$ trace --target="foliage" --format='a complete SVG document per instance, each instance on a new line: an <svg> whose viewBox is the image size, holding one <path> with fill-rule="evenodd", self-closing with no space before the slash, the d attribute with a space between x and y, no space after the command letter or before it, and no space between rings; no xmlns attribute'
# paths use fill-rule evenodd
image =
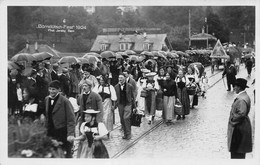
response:
<svg viewBox="0 0 260 165"><path fill-rule="evenodd" d="M64 152L61 150L60 145L61 143L56 141L52 139L46 135L46 129L43 123L39 120L32 122L26 119L22 120L19 118L12 116L9 118L8 131L8 156L11 157L16 157L41 158L45 158L45 157L49 158L56 157L64 157Z"/></svg>

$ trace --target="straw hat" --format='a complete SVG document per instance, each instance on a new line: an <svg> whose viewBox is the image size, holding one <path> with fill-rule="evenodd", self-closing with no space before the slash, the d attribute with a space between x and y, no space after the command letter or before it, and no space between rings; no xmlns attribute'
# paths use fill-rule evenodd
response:
<svg viewBox="0 0 260 165"><path fill-rule="evenodd" d="M145 68L146 69L141 69L141 72L146 73L152 72L151 71Z"/></svg>
<svg viewBox="0 0 260 165"><path fill-rule="evenodd" d="M85 112L83 113L90 114L97 114L101 112L99 111L97 111L93 109L88 109L82 112Z"/></svg>
<svg viewBox="0 0 260 165"><path fill-rule="evenodd" d="M147 77L152 76L154 76L158 73L152 72L146 74Z"/></svg>

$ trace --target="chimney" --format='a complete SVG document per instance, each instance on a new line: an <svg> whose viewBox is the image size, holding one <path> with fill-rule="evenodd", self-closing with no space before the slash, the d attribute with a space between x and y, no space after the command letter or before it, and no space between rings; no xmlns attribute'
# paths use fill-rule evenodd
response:
<svg viewBox="0 0 260 165"><path fill-rule="evenodd" d="M205 29L203 25L202 32L203 34L205 31Z"/></svg>
<svg viewBox="0 0 260 165"><path fill-rule="evenodd" d="M123 37L123 33L121 32L119 32L119 38L122 39Z"/></svg>
<svg viewBox="0 0 260 165"><path fill-rule="evenodd" d="M27 39L26 44L26 49L29 49L29 41Z"/></svg>

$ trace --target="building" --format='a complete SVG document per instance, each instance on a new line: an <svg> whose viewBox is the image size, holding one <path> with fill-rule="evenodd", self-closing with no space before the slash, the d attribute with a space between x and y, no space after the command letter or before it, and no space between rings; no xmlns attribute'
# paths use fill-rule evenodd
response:
<svg viewBox="0 0 260 165"><path fill-rule="evenodd" d="M135 51L136 53L140 53L144 51L156 51L163 50L167 49L172 50L171 44L170 43L167 37L167 34L148 34L144 32L140 34L136 33L132 34L125 34L121 33L117 34L112 34L98 35L90 51L99 53L108 50L116 52L120 51L131 50Z"/></svg>
<svg viewBox="0 0 260 165"><path fill-rule="evenodd" d="M208 49L209 47L213 47L216 43L217 42L217 38L212 35L209 34L204 32L204 30L202 30L202 33L196 34L191 36L190 39L190 43L191 41L190 47L197 49Z"/></svg>

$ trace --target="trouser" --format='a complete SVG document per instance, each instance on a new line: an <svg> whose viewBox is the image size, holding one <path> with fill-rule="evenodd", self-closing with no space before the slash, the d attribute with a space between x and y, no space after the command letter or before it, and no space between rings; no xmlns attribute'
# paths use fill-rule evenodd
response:
<svg viewBox="0 0 260 165"><path fill-rule="evenodd" d="M234 87L233 83L232 83L228 80L227 80L227 84L228 90L231 90L231 84L233 89Z"/></svg>
<svg viewBox="0 0 260 165"><path fill-rule="evenodd" d="M245 153L241 153L231 152L231 159L245 159Z"/></svg>
<svg viewBox="0 0 260 165"><path fill-rule="evenodd" d="M248 76L249 74L250 76L252 69L252 67L247 67Z"/></svg>
<svg viewBox="0 0 260 165"><path fill-rule="evenodd" d="M149 112L147 113L151 116L154 116L155 115L156 107L156 98L155 91L148 91L148 95L145 99L145 108L146 110L144 111Z"/></svg>
<svg viewBox="0 0 260 165"><path fill-rule="evenodd" d="M164 109L163 107L164 115L166 120L171 120L175 119L175 115L176 116L174 112L175 98L175 96L163 96L163 105Z"/></svg>
<svg viewBox="0 0 260 165"><path fill-rule="evenodd" d="M121 125L124 132L124 136L131 136L131 117L132 111L132 107L131 103L130 105L125 105L119 104L118 107L120 119Z"/></svg>

